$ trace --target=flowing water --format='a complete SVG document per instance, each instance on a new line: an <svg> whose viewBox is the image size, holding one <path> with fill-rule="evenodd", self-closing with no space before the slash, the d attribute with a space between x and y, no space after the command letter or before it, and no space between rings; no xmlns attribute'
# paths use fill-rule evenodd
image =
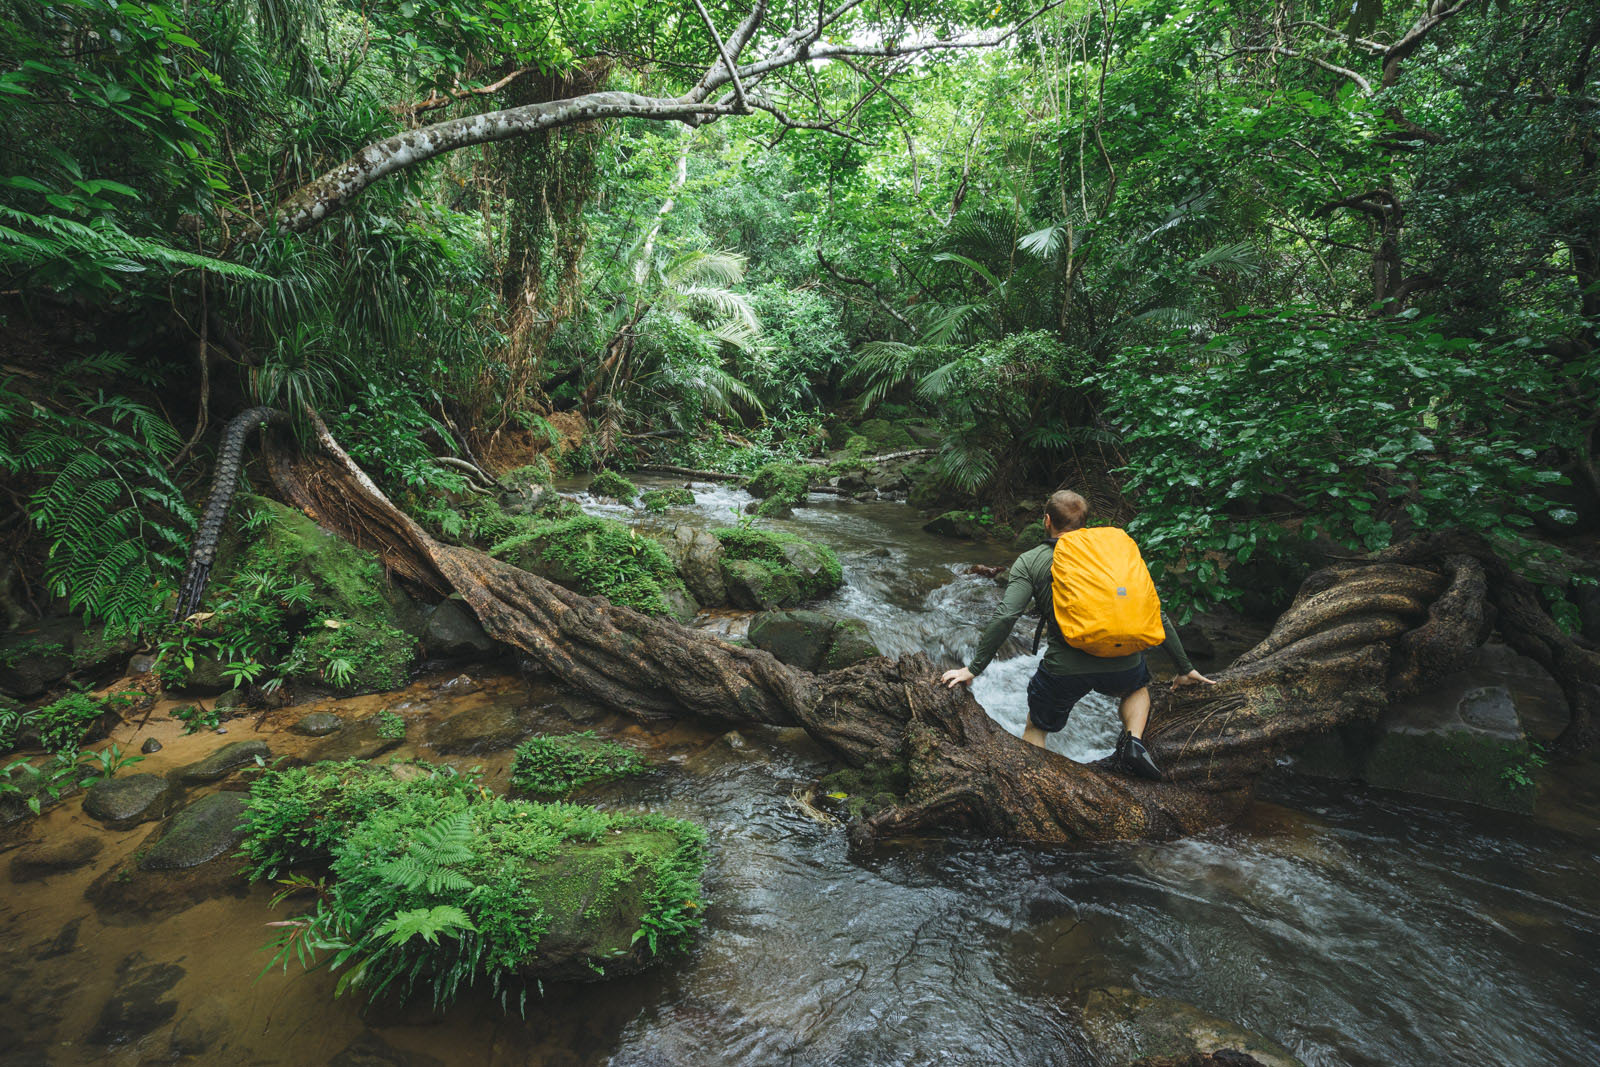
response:
<svg viewBox="0 0 1600 1067"><path fill-rule="evenodd" d="M721 732L692 723L643 727L521 678L488 675L424 679L405 692L324 704L349 716L395 706L420 738L427 723L488 704L533 707L551 729L592 728L649 750L653 773L600 794L604 806L656 810L703 823L713 839L705 926L689 953L644 974L607 983L547 988L519 1015L472 996L445 1014L331 998L334 976L291 970L263 975L267 888L140 918L96 912L83 892L141 846L151 827L108 834L68 801L0 842L20 856L26 842L104 841L90 866L4 886L0 928L0 1063L173 1062L361 1064L1089 1064L1113 1062L1135 1016L1192 1030L1232 1023L1269 1038L1309 1065L1592 1064L1600 1061L1600 1031L1591 1009L1600 990L1600 797L1579 781L1552 817L1521 818L1340 786L1279 782L1240 824L1178 841L1050 850L963 839L893 843L863 857L849 853L844 833L795 800L830 766L798 730ZM970 650L999 589L966 566L1006 562L1010 552L931 539L904 505L823 500L775 524L832 545L843 558L847 586L820 607L864 618L885 652L924 650L955 663ZM1019 641L977 683L976 698L1007 728L1019 733L1032 658ZM1052 745L1073 759L1103 756L1117 731L1111 705L1091 697ZM229 737L182 736L159 716L145 727L168 747L137 771L163 771L251 733L251 720L235 720ZM749 498L737 490L696 485L697 503L654 521L724 525ZM276 731L308 709L274 712L261 726L277 755L302 751L304 740ZM451 759L483 766L490 784L504 784L507 758ZM123 1002L144 982L147 1022ZM409 740L398 754L434 754ZM740 626L724 614L705 625ZM628 510L588 501L600 513Z"/></svg>

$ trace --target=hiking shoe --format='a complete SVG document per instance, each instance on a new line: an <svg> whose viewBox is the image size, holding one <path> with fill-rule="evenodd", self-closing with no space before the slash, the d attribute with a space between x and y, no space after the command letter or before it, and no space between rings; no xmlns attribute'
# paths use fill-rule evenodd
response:
<svg viewBox="0 0 1600 1067"><path fill-rule="evenodd" d="M1115 757L1118 767L1139 777L1154 781L1161 781L1164 776L1142 740L1124 731L1118 741Z"/></svg>

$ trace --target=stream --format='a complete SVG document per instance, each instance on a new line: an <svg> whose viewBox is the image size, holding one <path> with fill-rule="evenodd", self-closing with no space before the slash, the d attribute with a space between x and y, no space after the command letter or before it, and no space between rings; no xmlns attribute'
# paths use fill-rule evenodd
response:
<svg viewBox="0 0 1600 1067"><path fill-rule="evenodd" d="M229 736L186 735L158 712L139 735L127 725L114 736L128 752L153 735L166 746L136 770L163 774L233 740L262 736L276 755L295 755L307 742L282 729L310 709L352 716L393 707L408 720L408 740L395 754L437 758L421 740L427 725L469 708L525 707L553 732L589 728L645 750L652 772L591 794L602 807L656 811L701 822L712 836L705 923L690 951L640 975L604 983L546 987L520 1015L470 993L448 1012L332 998L336 974L266 972L269 911L270 886L136 919L96 911L84 891L142 845L152 826L107 832L70 799L0 840L0 1065L176 1062L336 1064L1114 1064L1136 1018L1193 1030L1234 1026L1262 1035L1312 1067L1485 1064L1586 1066L1600 1061L1600 804L1593 760L1571 770L1553 814L1524 817L1289 776L1270 783L1243 822L1180 841L1050 849L966 839L895 842L852 857L843 830L797 800L831 765L799 730L724 730L698 723L639 724L519 676L477 668L424 678L402 692L315 703L229 723ZM816 607L862 618L886 654L923 650L953 665L970 652L1000 589L966 567L1010 562L1010 550L935 539L905 504L815 498L790 519L763 521L833 546L843 561L846 586ZM1020 734L1033 624L1026 619L974 693L997 722ZM740 490L696 483L696 504L658 516L585 499L588 510L636 521L725 526L750 498ZM104 842L90 864L40 878L10 880L10 858L27 842L90 839ZM1110 702L1090 696L1051 746L1074 760L1106 755L1119 729ZM151 975L150 1026L106 1027L126 989ZM510 752L445 761L482 768L490 786L504 787ZM700 624L737 631L747 620L723 613Z"/></svg>

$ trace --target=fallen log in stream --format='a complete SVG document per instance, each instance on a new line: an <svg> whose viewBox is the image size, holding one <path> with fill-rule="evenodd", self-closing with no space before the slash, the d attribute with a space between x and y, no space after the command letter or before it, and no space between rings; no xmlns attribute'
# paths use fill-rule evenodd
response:
<svg viewBox="0 0 1600 1067"><path fill-rule="evenodd" d="M798 725L849 767L903 764L909 786L899 804L852 825L852 839L861 844L886 835L965 833L1047 843L1184 835L1234 817L1249 800L1255 781L1281 754L1344 722L1373 717L1392 700L1416 693L1461 665L1492 631L1549 669L1566 694L1573 715L1557 746L1571 751L1592 744L1600 698L1600 654L1567 638L1544 611L1534 590L1474 535L1448 534L1417 539L1367 559L1344 562L1312 575L1266 639L1216 675L1218 685L1172 691L1157 684L1147 739L1168 780L1151 783L1031 747L990 719L967 691L938 685L939 668L922 654L876 659L820 676L785 665L763 651L730 645L715 636L579 594L472 549L439 543L391 503L314 418L320 454L269 453L270 469L279 490L319 524L372 551L402 577L438 592L458 591L490 635L527 653L562 684L630 716L647 717L694 715L734 724Z"/></svg>

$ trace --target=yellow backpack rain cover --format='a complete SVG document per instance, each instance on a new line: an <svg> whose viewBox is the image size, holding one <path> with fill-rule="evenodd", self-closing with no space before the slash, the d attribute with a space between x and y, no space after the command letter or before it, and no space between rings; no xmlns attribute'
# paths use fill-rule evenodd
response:
<svg viewBox="0 0 1600 1067"><path fill-rule="evenodd" d="M1069 532L1056 539L1052 559L1052 595L1055 620L1067 645L1100 657L1124 656L1156 646L1165 638L1158 594L1137 545L1123 530L1112 527L1093 527Z"/></svg>

